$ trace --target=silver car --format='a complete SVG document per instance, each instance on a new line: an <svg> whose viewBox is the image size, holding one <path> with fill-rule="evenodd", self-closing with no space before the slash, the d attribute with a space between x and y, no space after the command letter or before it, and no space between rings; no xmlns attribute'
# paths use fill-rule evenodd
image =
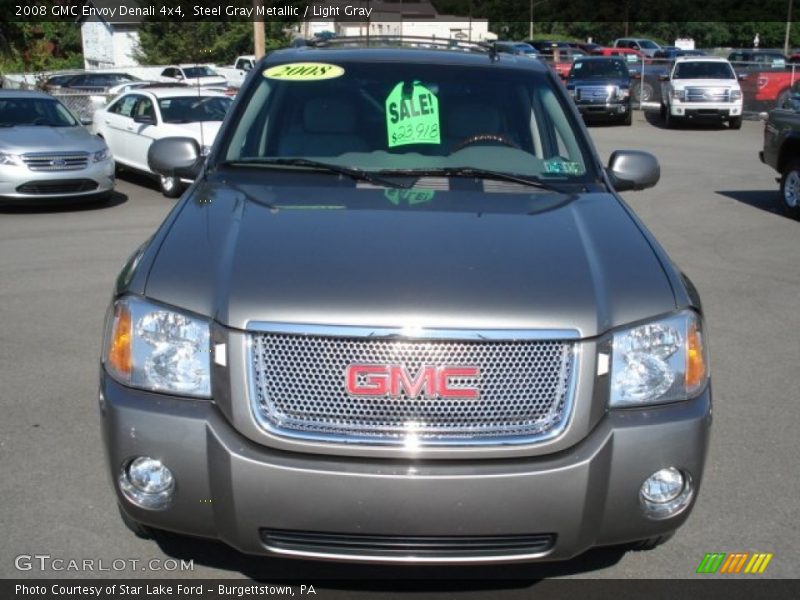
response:
<svg viewBox="0 0 800 600"><path fill-rule="evenodd" d="M43 92L0 90L0 201L11 202L62 199L77 199L104 200L110 198L115 182L115 165L109 149L103 140L91 134L61 102Z"/></svg>

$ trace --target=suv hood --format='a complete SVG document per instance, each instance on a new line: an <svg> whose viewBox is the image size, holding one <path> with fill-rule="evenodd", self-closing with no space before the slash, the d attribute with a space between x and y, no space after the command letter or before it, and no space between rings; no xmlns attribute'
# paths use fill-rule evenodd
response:
<svg viewBox="0 0 800 600"><path fill-rule="evenodd" d="M643 234L616 198L603 192L570 196L523 188L525 193L487 193L483 191L430 192L408 195L403 190L357 189L351 181L322 176L306 176L320 182L319 187L279 187L242 183L238 189L205 181L194 188L169 230L152 264L144 292L149 298L209 316L226 326L245 330L249 321L388 327L408 326L475 329L575 329L585 338L615 326L675 310L675 298L663 268Z"/></svg>

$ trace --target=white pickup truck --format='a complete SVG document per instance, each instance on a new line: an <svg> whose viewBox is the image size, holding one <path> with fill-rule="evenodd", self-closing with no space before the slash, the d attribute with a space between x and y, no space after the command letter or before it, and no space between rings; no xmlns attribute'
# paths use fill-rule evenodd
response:
<svg viewBox="0 0 800 600"><path fill-rule="evenodd" d="M237 58L234 65L222 67L215 67L216 72L220 75L226 78L229 84L234 87L240 87L249 71L255 66L255 55L242 55Z"/></svg>

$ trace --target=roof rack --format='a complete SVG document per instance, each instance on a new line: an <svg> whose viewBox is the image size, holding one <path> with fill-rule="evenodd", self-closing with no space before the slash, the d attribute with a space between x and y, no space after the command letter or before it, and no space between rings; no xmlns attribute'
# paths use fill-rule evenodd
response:
<svg viewBox="0 0 800 600"><path fill-rule="evenodd" d="M387 35L370 35L368 36L348 36L329 38L298 39L293 42L292 46L308 46L317 48L350 46L363 47L401 47L405 46L418 48L473 51L495 53L494 42L477 42L448 38L434 38L422 36Z"/></svg>

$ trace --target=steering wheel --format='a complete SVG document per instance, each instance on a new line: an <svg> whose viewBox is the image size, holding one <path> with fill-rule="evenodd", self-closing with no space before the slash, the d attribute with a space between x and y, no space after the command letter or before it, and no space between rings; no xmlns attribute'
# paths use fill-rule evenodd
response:
<svg viewBox="0 0 800 600"><path fill-rule="evenodd" d="M452 151L454 152L474 144L484 142L495 142L514 148L518 149L521 147L517 143L505 135L488 133L482 133L467 137L455 144Z"/></svg>
<svg viewBox="0 0 800 600"><path fill-rule="evenodd" d="M45 125L48 123L48 119L45 117L39 116L32 120L32 125Z"/></svg>

